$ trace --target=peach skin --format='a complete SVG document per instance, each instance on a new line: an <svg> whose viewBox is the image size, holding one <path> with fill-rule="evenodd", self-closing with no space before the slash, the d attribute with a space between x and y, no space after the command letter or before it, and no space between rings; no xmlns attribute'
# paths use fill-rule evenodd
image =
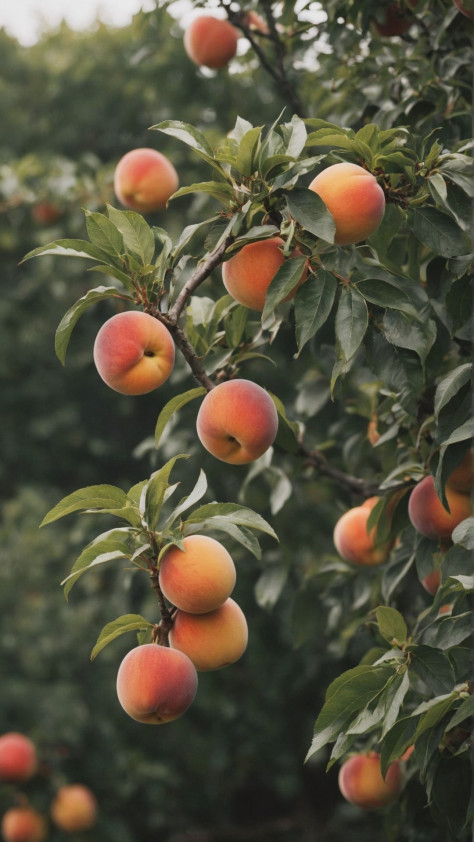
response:
<svg viewBox="0 0 474 842"><path fill-rule="evenodd" d="M154 390L164 383L172 371L175 357L175 347L170 334L163 324L149 314L138 311L126 311L115 315L102 325L96 337L93 352L94 361L99 375L109 387L122 394L131 395L142 395Z"/></svg>
<svg viewBox="0 0 474 842"><path fill-rule="evenodd" d="M177 547L171 547L164 554L160 562L159 575L159 583L164 596L177 608L190 613L199 614L217 609L230 595L236 583L236 569L231 556L222 544L213 538L202 535L191 535L183 539L184 551Z"/></svg>
<svg viewBox="0 0 474 842"><path fill-rule="evenodd" d="M426 537L433 539L448 539L457 525L471 515L471 503L469 495L452 489L447 485L445 489L449 512L443 505L436 492L434 478L431 474L418 482L411 493L408 504L409 519L416 530Z"/></svg>
<svg viewBox="0 0 474 842"><path fill-rule="evenodd" d="M278 414L274 403L268 393L256 383L243 379L224 381L215 387L204 397L199 410L196 423L198 436L204 447L214 456L222 461L232 464L246 464L259 458L272 444L276 436L278 428Z"/></svg>
<svg viewBox="0 0 474 842"><path fill-rule="evenodd" d="M117 674L117 693L120 704L129 716L136 721L147 724L163 724L177 719L188 709L195 697L198 682L196 669L188 656L176 649L151 643L140 645L129 651L122 661Z"/></svg>
<svg viewBox="0 0 474 842"><path fill-rule="evenodd" d="M226 66L236 53L239 35L238 30L227 20L221 19L208 15L201 15L193 20L185 31L183 41L185 50L189 58L197 65L202 65L212 69L221 69Z"/></svg>
<svg viewBox="0 0 474 842"><path fill-rule="evenodd" d="M446 482L447 487L458 492L471 493L473 481L473 451L469 449L460 463L450 474L447 479Z"/></svg>
<svg viewBox="0 0 474 842"><path fill-rule="evenodd" d="M380 755L374 751L363 754L356 754L349 758L340 768L338 779L339 788L345 799L351 803L368 810L384 807L396 800L401 790L402 780L399 762L395 761L389 765L385 780L382 776L380 766Z"/></svg>
<svg viewBox="0 0 474 842"><path fill-rule="evenodd" d="M81 784L68 784L60 787L57 791L50 808L51 817L56 826L67 832L74 832L87 830L96 823L98 810L96 798L89 788Z"/></svg>
<svg viewBox="0 0 474 842"><path fill-rule="evenodd" d="M11 807L4 813L1 823L1 831L2 837L5 842L42 842L46 839L47 827L44 817L34 809L26 807Z"/></svg>
<svg viewBox="0 0 474 842"><path fill-rule="evenodd" d="M154 149L145 147L131 150L120 159L114 171L114 191L119 201L125 207L144 214L164 209L171 195L178 189L179 183L178 175L173 165L166 156Z"/></svg>
<svg viewBox="0 0 474 842"><path fill-rule="evenodd" d="M268 239L250 243L244 246L222 266L222 277L224 285L231 296L242 305L254 310L263 311L268 287L279 269L286 259L281 250L284 240L279 237L273 237ZM295 296L298 287L307 279L307 267L294 289L285 300L289 300Z"/></svg>
<svg viewBox="0 0 474 842"><path fill-rule="evenodd" d="M218 670L238 660L246 650L248 639L248 628L244 613L235 601L229 598L218 608L208 613L196 615L177 610L169 635L170 645L188 655L198 671Z"/></svg>
<svg viewBox="0 0 474 842"><path fill-rule="evenodd" d="M0 736L0 781L11 782L22 782L27 780L33 776L37 770L38 762L36 748L33 742L26 736L18 732L8 732Z"/></svg>
<svg viewBox="0 0 474 842"><path fill-rule="evenodd" d="M382 189L373 175L360 166L346 161L329 166L317 175L308 187L320 196L333 216L336 228L335 235L335 243L339 245L353 244L364 240L377 229L381 222L385 211L385 197Z"/></svg>
<svg viewBox="0 0 474 842"><path fill-rule="evenodd" d="M392 542L376 543L376 528L367 531L367 523L372 509L377 502L377 497L367 499L362 505L350 509L341 516L334 527L333 540L338 554L347 561L363 566L373 566L385 562L392 546Z"/></svg>

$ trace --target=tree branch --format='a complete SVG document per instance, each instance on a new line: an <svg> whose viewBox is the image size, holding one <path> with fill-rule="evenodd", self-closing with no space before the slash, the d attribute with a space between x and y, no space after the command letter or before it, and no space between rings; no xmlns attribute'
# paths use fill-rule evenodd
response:
<svg viewBox="0 0 474 842"><path fill-rule="evenodd" d="M230 235L216 247L198 267L186 283L178 295L174 303L166 315L166 323L169 328L176 325L183 310L189 298L196 289L203 281L207 279L213 270L222 263L223 256L227 248L235 239L234 235Z"/></svg>

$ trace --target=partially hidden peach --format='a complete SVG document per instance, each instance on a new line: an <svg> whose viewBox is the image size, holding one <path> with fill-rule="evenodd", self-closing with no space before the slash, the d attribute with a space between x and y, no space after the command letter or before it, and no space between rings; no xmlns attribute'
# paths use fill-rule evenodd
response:
<svg viewBox="0 0 474 842"><path fill-rule="evenodd" d="M347 561L363 566L373 566L385 562L392 546L392 542L378 542L375 527L368 531L367 524L371 511L378 501L375 496L365 501L362 505L354 507L345 512L337 521L333 533L333 541L339 555Z"/></svg>
<svg viewBox="0 0 474 842"><path fill-rule="evenodd" d="M120 664L117 676L117 693L120 704L132 719L145 724L163 724L177 719L188 709L195 697L198 682L196 668L188 656L176 649L152 643L140 645L129 651Z"/></svg>
<svg viewBox="0 0 474 842"><path fill-rule="evenodd" d="M402 780L400 766L398 761L391 762L384 780L381 773L380 762L380 755L375 752L370 752L353 755L340 768L338 780L340 790L345 799L351 803L368 810L385 807L397 799L401 790Z"/></svg>
<svg viewBox="0 0 474 842"><path fill-rule="evenodd" d="M411 10L417 5L417 0L400 1L395 3L390 3L386 6L381 6L377 14L372 20L374 27L379 34L385 37L389 37L406 34L414 20Z"/></svg>
<svg viewBox="0 0 474 842"><path fill-rule="evenodd" d="M472 489L473 481L474 464L473 451L469 449L458 466L451 472L446 481L447 487L458 492L470 493Z"/></svg>
<svg viewBox="0 0 474 842"><path fill-rule="evenodd" d="M188 536L183 539L184 551L176 546L170 547L164 554L160 562L159 575L159 583L164 596L177 608L190 613L199 614L217 609L230 595L236 583L236 570L232 558L224 546L212 537L197 534Z"/></svg>
<svg viewBox="0 0 474 842"><path fill-rule="evenodd" d="M88 787L82 784L68 784L60 787L56 793L50 808L51 816L56 826L67 832L83 831L92 827L97 821L98 808L96 797Z"/></svg>
<svg viewBox="0 0 474 842"><path fill-rule="evenodd" d="M431 539L445 539L450 538L453 531L457 525L471 514L471 507L470 496L465 493L456 491L446 486L446 496L449 507L449 511L444 507L436 492L434 478L431 474L417 483L410 495L408 506L408 512L410 520L415 529L423 535Z"/></svg>
<svg viewBox="0 0 474 842"><path fill-rule="evenodd" d="M36 772L38 765L38 760L35 744L25 735L18 732L8 732L0 736L0 781L11 782L22 782L31 778Z"/></svg>
<svg viewBox="0 0 474 842"><path fill-rule="evenodd" d="M38 812L32 808L26 807L11 807L4 813L1 824L1 831L3 839L7 842L42 842L46 839L47 829L47 825L44 817Z"/></svg>
<svg viewBox="0 0 474 842"><path fill-rule="evenodd" d="M222 266L222 277L224 285L231 296L242 305L254 310L263 311L265 305L266 293L275 275L286 259L281 250L284 240L279 237L274 237L246 244ZM307 266L291 293L286 297L285 301L292 299L298 288L307 278ZM298 256L296 250L293 256Z"/></svg>
<svg viewBox="0 0 474 842"><path fill-rule="evenodd" d="M166 156L154 149L144 147L131 150L122 157L117 164L114 173L114 190L118 199L124 207L145 214L164 209L171 195L178 189L179 183L178 175L172 163Z"/></svg>
<svg viewBox="0 0 474 842"><path fill-rule="evenodd" d="M455 7L466 17L472 20L473 16L472 4L472 0L452 0Z"/></svg>
<svg viewBox="0 0 474 842"><path fill-rule="evenodd" d="M212 69L223 69L236 54L239 35L238 30L227 20L208 15L201 15L193 20L186 29L184 35L184 48L189 58L198 66L202 65Z"/></svg>
<svg viewBox="0 0 474 842"><path fill-rule="evenodd" d="M233 464L246 464L259 458L272 444L276 436L278 428L278 415L274 402L266 391L256 383L245 379L235 379L220 383L208 392L201 404L196 421L198 437L205 448L214 456L222 461Z"/></svg>
<svg viewBox="0 0 474 842"><path fill-rule="evenodd" d="M206 614L192 614L177 610L169 636L171 646L187 654L199 671L217 670L235 662L241 657L247 647L248 637L248 628L245 616L239 605L229 597L220 607Z"/></svg>
<svg viewBox="0 0 474 842"><path fill-rule="evenodd" d="M361 166L348 162L342 162L330 166L320 172L310 183L309 188L320 196L332 215L335 223L335 243L339 245L353 244L366 239L379 227L385 212L385 195L375 177Z"/></svg>
<svg viewBox="0 0 474 842"><path fill-rule="evenodd" d="M99 375L109 387L122 394L131 395L141 395L156 389L166 381L173 368L175 356L175 347L170 334L164 325L152 316L140 311L125 311L114 315L102 325L96 337L93 352L94 361Z"/></svg>
<svg viewBox="0 0 474 842"><path fill-rule="evenodd" d="M437 592L439 588L441 580L441 574L439 568L435 569L421 580L421 583L423 587L430 595L434 596Z"/></svg>

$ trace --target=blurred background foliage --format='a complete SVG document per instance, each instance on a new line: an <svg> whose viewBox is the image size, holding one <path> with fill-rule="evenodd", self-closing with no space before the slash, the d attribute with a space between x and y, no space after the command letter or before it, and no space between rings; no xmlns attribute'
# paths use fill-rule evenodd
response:
<svg viewBox="0 0 474 842"><path fill-rule="evenodd" d="M80 486L103 482L127 487L149 475L158 462L151 438L157 414L188 374L180 363L172 380L154 394L131 400L105 388L92 365L92 347L96 331L111 311L105 303L87 312L74 333L65 370L54 356L54 331L63 314L92 284L85 262L48 257L19 266L27 251L59 237L84 237L84 209L101 210L114 200L111 175L119 157L134 146L154 146L172 158L183 185L206 179L206 166L181 145L147 128L167 118L196 124L217 145L241 116L257 125L273 123L287 103L243 42L228 72L199 71L184 54L180 22L164 6L135 16L131 26L75 33L63 25L26 49L0 29L0 345L2 424L0 552L0 731L22 730L36 741L42 761L39 775L23 788L37 807L47 810L54 789L65 780L86 782L98 796L100 823L83 837L91 842L212 842L241 839L268 842L380 842L381 838L406 842L445 842L445 830L434 825L415 784L404 813L396 805L385 818L350 807L338 793L335 768L325 775L325 756L303 765L315 718L330 680L359 660L375 633L361 622L373 600L379 571L356 571L333 556L332 529L338 515L357 500L286 455L275 466L260 464L258 470L223 467L196 445L192 403L166 429L160 460L182 450L194 458L177 467L177 476L189 492L201 464L209 478L209 499L243 501L277 525L281 547L268 539L261 564L229 545L238 567L236 598L248 615L250 648L239 663L218 673L201 675L198 696L188 714L171 726L149 729L130 720L119 707L115 692L116 668L134 639L119 639L90 664L89 654L103 624L134 609L147 614L147 586L121 565L85 576L66 604L59 584L92 531L88 518L73 518L39 531L38 526L47 510L61 497ZM420 1L413 29L402 38L378 38L369 20L378 4L366 0L329 0L324 5L299 3L297 10L305 32L288 40L288 67L308 115L357 129L371 121L384 128L403 124L426 136L437 127L450 147L470 136L470 24L448 0ZM331 347L319 338L317 363L308 369L308 353L296 359L292 327L281 329L270 352L277 365L254 361L251 373L284 401L289 417L301 417L315 446L332 450L346 470L369 477L394 458L390 442L374 451L366 437L376 386L368 369L352 370L342 398L330 401ZM176 235L207 211L200 195L178 199L167 211L148 220ZM411 570L398 605L415 616L431 601ZM282 3L282 23L296 27L294 2ZM223 294L217 277L201 293L212 296ZM16 797L4 786L0 793L2 810Z"/></svg>

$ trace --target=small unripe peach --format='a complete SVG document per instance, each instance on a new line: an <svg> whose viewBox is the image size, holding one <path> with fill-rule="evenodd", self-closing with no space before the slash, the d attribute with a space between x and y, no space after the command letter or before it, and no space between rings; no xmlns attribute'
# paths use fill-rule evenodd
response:
<svg viewBox="0 0 474 842"><path fill-rule="evenodd" d="M84 831L93 826L97 819L97 800L89 788L81 784L68 784L59 788L51 805L51 816L56 826L68 832Z"/></svg>
<svg viewBox="0 0 474 842"><path fill-rule="evenodd" d="M21 733L15 732L8 732L0 736L0 781L11 782L22 782L27 780L33 776L37 769L38 763L37 753L34 743L26 736Z"/></svg>
<svg viewBox="0 0 474 842"><path fill-rule="evenodd" d="M138 646L128 652L122 661L117 674L117 693L120 704L132 719L145 724L163 724L177 719L188 709L195 697L198 682L196 669L188 656L176 649L152 643Z"/></svg>
<svg viewBox="0 0 474 842"><path fill-rule="evenodd" d="M224 546L212 537L201 535L191 535L183 539L184 551L176 546L169 548L164 554L160 562L159 583L164 596L177 608L190 613L199 614L217 609L230 595L236 583L236 570L233 560Z"/></svg>
<svg viewBox="0 0 474 842"><path fill-rule="evenodd" d="M196 425L199 438L204 447L213 455L222 461L233 464L245 464L256 460L268 449L275 439L278 428L278 415L274 402L266 391L254 382L243 379L224 381L214 388L205 396L198 413Z"/></svg>
<svg viewBox="0 0 474 842"><path fill-rule="evenodd" d="M265 305L266 293L275 275L286 259L281 250L284 240L278 236L246 244L222 266L222 276L224 285L231 296L242 305L254 310L263 311ZM302 272L301 277L290 294L286 297L286 301L293 298L298 288L307 279L307 267Z"/></svg>
<svg viewBox="0 0 474 842"><path fill-rule="evenodd" d="M126 311L114 315L102 325L96 337L93 351L94 361L99 375L109 387L122 394L131 395L140 395L145 394L157 388L167 380L173 368L175 356L175 347L170 334L164 325L152 316L140 311Z"/></svg>
<svg viewBox="0 0 474 842"><path fill-rule="evenodd" d="M309 185L309 189L318 194L332 215L335 223L335 243L342 245L352 244L366 239L379 227L385 212L385 197L382 189L373 175L360 166L346 161L329 166L317 175Z"/></svg>
<svg viewBox="0 0 474 842"><path fill-rule="evenodd" d="M177 173L173 165L165 155L151 148L137 148L128 152L119 160L114 173L114 190L118 199L125 207L144 214L164 209L171 195L178 189L179 181Z"/></svg>
<svg viewBox="0 0 474 842"><path fill-rule="evenodd" d="M340 790L345 799L351 803L368 810L384 807L396 800L401 790L402 780L400 766L398 761L391 762L384 780L381 773L380 762L380 755L374 751L364 754L357 754L348 759L340 768L338 780Z"/></svg>
<svg viewBox="0 0 474 842"><path fill-rule="evenodd" d="M375 526L368 532L367 525L371 511L378 501L378 498L374 497L367 500L361 505L350 509L341 516L336 523L333 534L333 540L337 551L346 561L363 566L371 566L383 563L387 558L392 546L391 542L377 542Z"/></svg>
<svg viewBox="0 0 474 842"><path fill-rule="evenodd" d="M4 813L1 824L1 831L3 839L7 842L42 842L46 837L47 829L46 822L43 816L35 810L29 807L11 807Z"/></svg>
<svg viewBox="0 0 474 842"><path fill-rule="evenodd" d="M171 646L186 653L199 671L217 670L235 662L241 657L247 647L248 637L248 628L244 613L235 601L229 598L218 608L211 612L204 614L192 614L180 611L176 613L169 637Z"/></svg>
<svg viewBox="0 0 474 842"><path fill-rule="evenodd" d="M184 35L184 48L189 58L198 66L202 65L212 69L220 69L226 66L236 53L239 35L238 31L228 20L220 19L210 15L201 15L193 20L186 29Z"/></svg>
<svg viewBox="0 0 474 842"><path fill-rule="evenodd" d="M443 505L436 492L434 478L431 474L417 483L410 495L408 506L408 512L410 520L415 529L426 537L433 539L443 539L450 538L453 531L457 525L471 514L471 506L469 494L455 491L447 485L445 489L449 512Z"/></svg>

